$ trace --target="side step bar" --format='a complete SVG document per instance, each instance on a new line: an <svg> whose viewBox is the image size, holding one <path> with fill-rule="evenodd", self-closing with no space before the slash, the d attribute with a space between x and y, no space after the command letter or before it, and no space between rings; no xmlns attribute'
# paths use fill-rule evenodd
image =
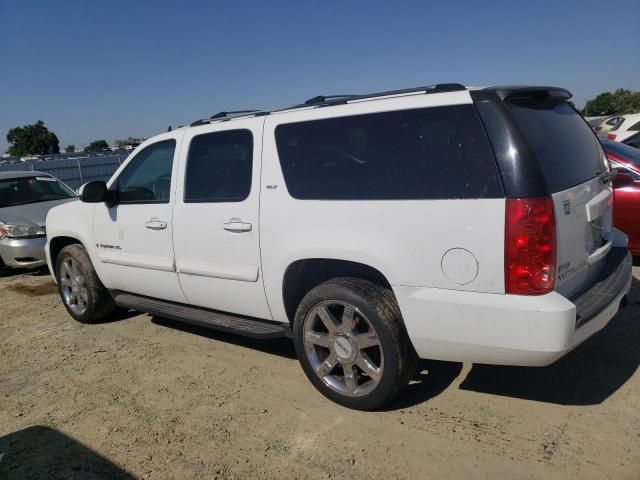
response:
<svg viewBox="0 0 640 480"><path fill-rule="evenodd" d="M291 331L289 325L248 317L235 315L223 312L185 305L118 291L110 291L115 303L120 307L136 310L156 316L197 325L218 330L237 334L253 338L264 339L284 337L291 337Z"/></svg>

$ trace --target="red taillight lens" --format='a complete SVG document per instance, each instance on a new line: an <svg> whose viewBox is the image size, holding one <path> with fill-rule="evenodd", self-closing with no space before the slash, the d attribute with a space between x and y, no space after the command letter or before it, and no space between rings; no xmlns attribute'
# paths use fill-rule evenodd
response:
<svg viewBox="0 0 640 480"><path fill-rule="evenodd" d="M506 199L505 243L505 293L527 295L540 295L553 291L556 271L556 227L553 203L550 197L544 198Z"/></svg>
<svg viewBox="0 0 640 480"><path fill-rule="evenodd" d="M601 130L602 128L601 126L597 126L596 128L595 126L595 131L597 132Z"/></svg>
<svg viewBox="0 0 640 480"><path fill-rule="evenodd" d="M617 135L612 133L608 133L607 135L607 139L611 140L615 140L617 137Z"/></svg>

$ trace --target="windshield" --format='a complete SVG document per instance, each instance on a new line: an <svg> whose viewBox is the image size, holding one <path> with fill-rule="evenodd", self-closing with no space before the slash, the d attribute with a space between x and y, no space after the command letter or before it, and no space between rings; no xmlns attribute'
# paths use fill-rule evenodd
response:
<svg viewBox="0 0 640 480"><path fill-rule="evenodd" d="M25 204L49 201L72 198L76 197L75 192L54 178L49 176L34 176L9 179L0 179L0 207L6 207Z"/></svg>

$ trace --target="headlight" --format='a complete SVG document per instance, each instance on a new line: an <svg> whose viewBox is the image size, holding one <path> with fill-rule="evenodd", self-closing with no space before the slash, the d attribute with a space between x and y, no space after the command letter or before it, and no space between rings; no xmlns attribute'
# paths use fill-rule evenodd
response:
<svg viewBox="0 0 640 480"><path fill-rule="evenodd" d="M20 225L4 224L0 224L0 239L5 238L15 238L36 237L45 236L45 232L43 228L26 225Z"/></svg>

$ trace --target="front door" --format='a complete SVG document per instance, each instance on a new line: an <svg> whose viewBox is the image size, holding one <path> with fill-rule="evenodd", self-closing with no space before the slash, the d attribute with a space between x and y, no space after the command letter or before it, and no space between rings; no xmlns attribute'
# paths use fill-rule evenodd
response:
<svg viewBox="0 0 640 480"><path fill-rule="evenodd" d="M271 318L264 291L260 264L258 227L259 223L260 157L264 117L243 119L192 128L185 134L179 178L185 178L178 187L173 224L174 249L177 269L181 285L188 300L193 305L265 319Z"/></svg>
<svg viewBox="0 0 640 480"><path fill-rule="evenodd" d="M109 288L179 302L186 302L179 284L174 261L172 239L172 211L174 200L176 161L181 141L182 132L167 134L157 141L141 148L126 164L115 180L110 183L109 188L114 191L115 203L97 204L94 216L94 235L98 259L102 263L100 271L105 285Z"/></svg>

